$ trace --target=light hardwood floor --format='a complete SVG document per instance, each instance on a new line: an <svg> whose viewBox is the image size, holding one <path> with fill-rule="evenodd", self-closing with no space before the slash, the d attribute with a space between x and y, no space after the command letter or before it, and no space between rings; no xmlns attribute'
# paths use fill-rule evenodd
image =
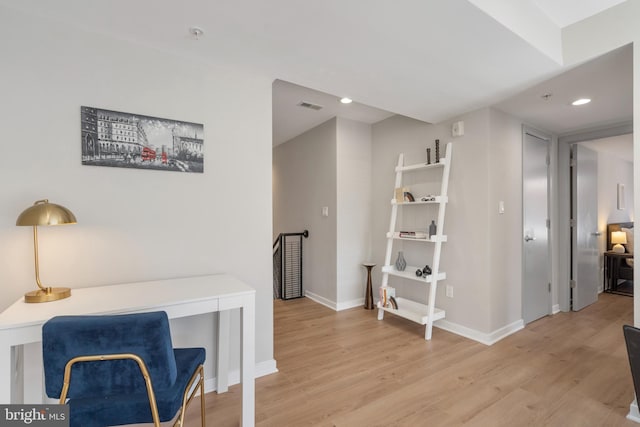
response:
<svg viewBox="0 0 640 427"><path fill-rule="evenodd" d="M625 419L634 395L622 332L622 325L633 323L633 298L602 293L597 303L578 313L561 313L541 319L492 346L486 346L436 328L429 343L422 338L425 328L388 314L383 321L376 320L376 310L369 311L359 308L336 312L306 299L274 302L275 355L279 372L256 380L256 425L264 426L529 426L639 426ZM207 426L238 426L240 410L240 386L233 386L227 394L207 394ZM199 426L198 408L190 408L187 426Z"/></svg>

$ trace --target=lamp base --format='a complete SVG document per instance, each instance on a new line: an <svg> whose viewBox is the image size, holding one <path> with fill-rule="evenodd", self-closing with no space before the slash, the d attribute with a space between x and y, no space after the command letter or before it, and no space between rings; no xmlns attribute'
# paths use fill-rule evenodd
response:
<svg viewBox="0 0 640 427"><path fill-rule="evenodd" d="M617 244L613 246L612 251L618 253L625 253L625 247L621 244Z"/></svg>
<svg viewBox="0 0 640 427"><path fill-rule="evenodd" d="M71 292L70 288L59 287L53 288L49 287L44 290L39 289L34 291L29 292L25 294L24 299L26 303L36 303L49 302L58 300L66 298L71 296Z"/></svg>

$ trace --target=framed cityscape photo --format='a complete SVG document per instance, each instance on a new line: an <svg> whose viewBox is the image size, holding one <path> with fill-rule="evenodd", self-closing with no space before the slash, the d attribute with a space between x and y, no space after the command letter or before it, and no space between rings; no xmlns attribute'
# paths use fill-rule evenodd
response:
<svg viewBox="0 0 640 427"><path fill-rule="evenodd" d="M108 110L93 107L81 106L82 165L159 170L199 173L204 173L204 126L201 124Z"/></svg>

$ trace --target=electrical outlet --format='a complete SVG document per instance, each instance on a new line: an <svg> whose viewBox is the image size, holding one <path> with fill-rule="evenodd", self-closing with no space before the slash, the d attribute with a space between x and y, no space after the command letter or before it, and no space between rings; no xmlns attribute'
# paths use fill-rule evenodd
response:
<svg viewBox="0 0 640 427"><path fill-rule="evenodd" d="M451 285L446 285L446 296L450 298L453 298L453 286Z"/></svg>

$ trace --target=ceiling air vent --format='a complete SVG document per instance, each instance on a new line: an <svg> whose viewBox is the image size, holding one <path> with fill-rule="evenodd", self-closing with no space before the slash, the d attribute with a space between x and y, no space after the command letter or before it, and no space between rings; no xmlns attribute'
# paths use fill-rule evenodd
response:
<svg viewBox="0 0 640 427"><path fill-rule="evenodd" d="M307 102L303 101L302 101L297 104L297 105L301 107L312 109L318 111L316 110L320 110L324 107L323 106Z"/></svg>

